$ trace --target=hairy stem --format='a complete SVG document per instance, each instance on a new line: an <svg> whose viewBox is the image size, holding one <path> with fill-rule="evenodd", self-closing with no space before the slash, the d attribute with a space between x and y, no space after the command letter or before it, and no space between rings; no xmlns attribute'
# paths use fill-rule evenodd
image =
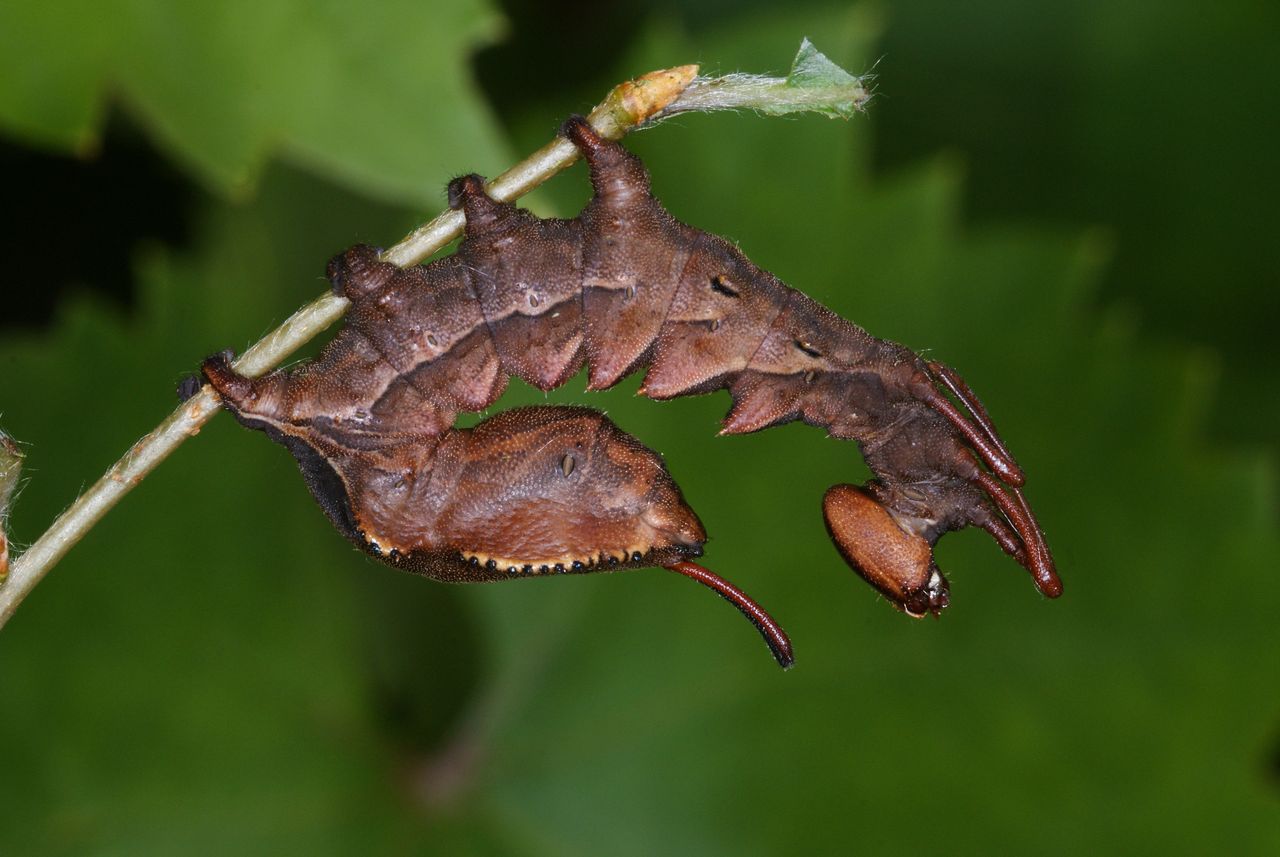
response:
<svg viewBox="0 0 1280 857"><path fill-rule="evenodd" d="M587 117L599 135L616 140L641 126L680 112L747 108L772 113L815 111L834 115L822 105L850 99L849 81L853 81L858 107L866 97L857 78L820 81L827 89L826 100L810 95L797 97L796 89L814 85L796 72L816 54L806 40L790 78L768 79L735 75L724 78L697 78L697 66L689 65L652 72L617 86ZM0 628L50 569L117 503L186 439L194 435L218 412L221 403L208 384L138 442L51 524L47 531L10 565L9 579L0 586ZM343 315L350 302L329 292L306 305L234 361L234 368L243 375L257 377L271 370ZM506 202L523 195L574 163L579 153L567 140L557 138L488 184L489 194ZM465 220L461 212L447 211L418 229L383 254L383 259L404 268L419 263L460 235ZM715 91L716 98L707 99L708 88ZM687 94L692 103L681 104Z"/></svg>

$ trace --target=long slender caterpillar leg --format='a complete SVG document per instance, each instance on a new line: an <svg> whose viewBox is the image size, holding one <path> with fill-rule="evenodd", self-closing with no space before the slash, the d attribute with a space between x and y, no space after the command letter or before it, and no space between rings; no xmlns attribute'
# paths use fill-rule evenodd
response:
<svg viewBox="0 0 1280 857"><path fill-rule="evenodd" d="M1025 547L1024 556L1016 557L1031 574L1038 589L1047 597L1056 598L1062 594L1062 583L1056 572L1052 557L1045 542L1040 527L1021 490L1015 486L1007 490L996 477L981 469L974 478L1012 525ZM984 527L995 536L1001 547L1006 547L1001 538L992 529Z"/></svg>
<svg viewBox="0 0 1280 857"><path fill-rule="evenodd" d="M974 524L988 532L1002 549L1019 563L1025 567L1027 563L1025 546L1015 531L1002 518L990 515L975 519Z"/></svg>
<svg viewBox="0 0 1280 857"><path fill-rule="evenodd" d="M681 561L665 567L670 570L695 580L711 589L735 606L758 630L778 663L784 669L790 669L794 664L794 656L791 642L779 624L761 607L743 591L704 567L690 561Z"/></svg>
<svg viewBox="0 0 1280 857"><path fill-rule="evenodd" d="M1025 476L1017 464L997 440L993 441L986 432L977 427L959 411L949 399L931 385L919 390L920 398L946 418L969 443L983 461L1006 483L1015 486L1019 486L1025 483Z"/></svg>
<svg viewBox="0 0 1280 857"><path fill-rule="evenodd" d="M1000 436L984 405L964 380L952 367L937 361L931 361L926 364L935 377L964 405L989 439L1009 462L1014 462L1013 456Z"/></svg>

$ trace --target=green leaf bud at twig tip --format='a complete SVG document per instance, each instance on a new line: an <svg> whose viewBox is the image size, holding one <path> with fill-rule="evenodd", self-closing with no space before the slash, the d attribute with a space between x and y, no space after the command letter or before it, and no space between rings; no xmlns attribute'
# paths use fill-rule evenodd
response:
<svg viewBox="0 0 1280 857"><path fill-rule="evenodd" d="M786 78L742 73L695 78L671 104L654 117L655 122L677 113L745 109L768 115L784 115L807 112L815 112L833 118L849 118L863 110L872 95L867 85L871 79L868 75L854 76L825 56L806 38L802 42Z"/></svg>
<svg viewBox="0 0 1280 857"><path fill-rule="evenodd" d="M15 491L20 477L23 454L17 444L4 432L0 430L0 585L7 578L9 562L8 543L6 528L10 501Z"/></svg>
<svg viewBox="0 0 1280 857"><path fill-rule="evenodd" d="M687 89L697 79L698 65L685 65L651 72L616 86L599 106L588 117L599 134L608 139L620 139L629 131L647 122L666 111Z"/></svg>

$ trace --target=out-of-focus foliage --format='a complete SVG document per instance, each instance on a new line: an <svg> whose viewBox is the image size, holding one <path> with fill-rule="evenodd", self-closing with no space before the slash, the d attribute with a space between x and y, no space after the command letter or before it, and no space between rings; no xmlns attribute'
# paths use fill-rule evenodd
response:
<svg viewBox="0 0 1280 857"><path fill-rule="evenodd" d="M971 177L966 193L978 217L1028 217L1107 226L1114 254L1105 277L1104 302L1122 302L1138 314L1150 335L1211 346L1222 373L1221 402L1210 418L1214 434L1261 441L1280 451L1280 396L1274 395L1280 352L1273 344L1280 317L1280 221L1275 200L1280 187L1271 141L1280 140L1280 112L1272 108L1280 75L1280 4L1240 0L1213 3L1091 0L939 2L932 0L894 0L886 5L888 25L881 48L893 72L880 113L878 161L891 167L908 164L944 145L962 149Z"/></svg>
<svg viewBox="0 0 1280 857"><path fill-rule="evenodd" d="M912 622L893 612L844 567L824 534L818 501L827 484L864 478L855 450L798 425L741 438L713 438L724 395L659 404L571 384L549 398L606 407L618 423L661 451L713 536L705 559L765 603L794 637L800 665L783 675L736 613L687 581L654 571L457 589L399 574L356 555L323 521L285 451L221 418L183 448L69 555L0 635L0 853L418 853L589 854L1218 852L1274 854L1280 846L1275 746L1280 736L1280 645L1267 589L1277 550L1270 469L1258 460L1204 446L1204 417L1214 401L1209 361L1167 344L1155 348L1099 288L1124 235L1026 221L972 229L961 218L965 166L955 157L922 156L886 177L869 168L878 104L866 120L685 117L628 141L650 164L658 194L679 217L737 240L754 259L860 324L956 364L985 399L1025 468L1068 588L1059 603L1041 601L1024 574L977 532L947 537L939 560L953 575L954 606L940 622ZM388 146L424 145L389 107L364 150L268 168L251 201L201 199L190 246L138 248L136 304L127 313L85 298L67 301L51 329L5 334L0 344L0 405L6 429L26 441L28 482L12 514L18 540L31 540L76 490L172 408L172 384L209 352L246 344L320 289L324 260L353 240L393 241L412 221L357 164ZM547 65L524 72L531 90L513 104L500 52L480 60L517 152L542 143L561 118L628 74L691 60L754 72L779 68L805 34L841 65L859 71L880 55L884 4L875 8L656 16L563 89L563 46L543 44ZM387 63L405 62L430 46L457 57L472 27L386 38ZM495 171L506 163L449 121L433 141L476 153L450 168ZM539 204L569 214L587 193L580 167L547 188ZM342 86L366 91L377 82L348 67ZM881 88L892 95L898 59L880 62ZM171 158L195 161L179 142L159 134ZM397 168L417 194L423 165ZM516 389L501 405L544 400ZM533 51L515 26L513 52ZM931 83L962 97L956 78ZM1217 300L1241 300L1226 282Z"/></svg>
<svg viewBox="0 0 1280 857"><path fill-rule="evenodd" d="M58 3L17 2L0 5L0 125L29 140L90 153L96 148L99 128L114 97L199 179L220 190L248 194L267 157L283 155L378 195L408 202L435 201L439 173L470 158L506 156L492 117L464 65L470 51L493 37L499 20L484 0L452 0L441 5L401 0L370 5L289 0L177 4L154 0L72 0Z"/></svg>

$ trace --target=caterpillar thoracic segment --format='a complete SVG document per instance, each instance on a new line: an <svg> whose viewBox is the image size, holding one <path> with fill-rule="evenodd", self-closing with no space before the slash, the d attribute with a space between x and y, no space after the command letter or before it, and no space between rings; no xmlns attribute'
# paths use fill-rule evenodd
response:
<svg viewBox="0 0 1280 857"><path fill-rule="evenodd" d="M823 501L828 530L847 562L900 609L916 617L947 607L949 586L933 561L932 546L945 531L979 525L1028 570L1042 593L1054 598L1062 591L1049 551L1020 488L1025 479L979 401L953 370L863 331L757 267L729 242L678 222L652 197L643 164L619 144L602 140L582 118L571 118L562 130L588 161L595 194L578 219L544 220L487 196L480 176L464 176L449 184L449 203L466 214L466 237L454 255L405 271L379 260L375 249L357 245L332 261L327 272L334 289L352 301L347 324L314 362L252 380L236 374L223 356L205 361L204 374L239 420L290 447L318 501L341 531L367 551L399 567L451 582L654 566L671 568L706 583L734 602L762 631L781 663L790 664L790 646L774 622L741 592L688 560L701 554L705 534L657 456L591 409L529 407L498 415L465 432L451 429L458 411L488 408L513 374L542 389L556 388L586 364L590 389L604 389L647 364L642 393L658 400L728 388L734 400L722 433L746 433L798 418L858 444L876 478L865 486L835 485Z"/></svg>

